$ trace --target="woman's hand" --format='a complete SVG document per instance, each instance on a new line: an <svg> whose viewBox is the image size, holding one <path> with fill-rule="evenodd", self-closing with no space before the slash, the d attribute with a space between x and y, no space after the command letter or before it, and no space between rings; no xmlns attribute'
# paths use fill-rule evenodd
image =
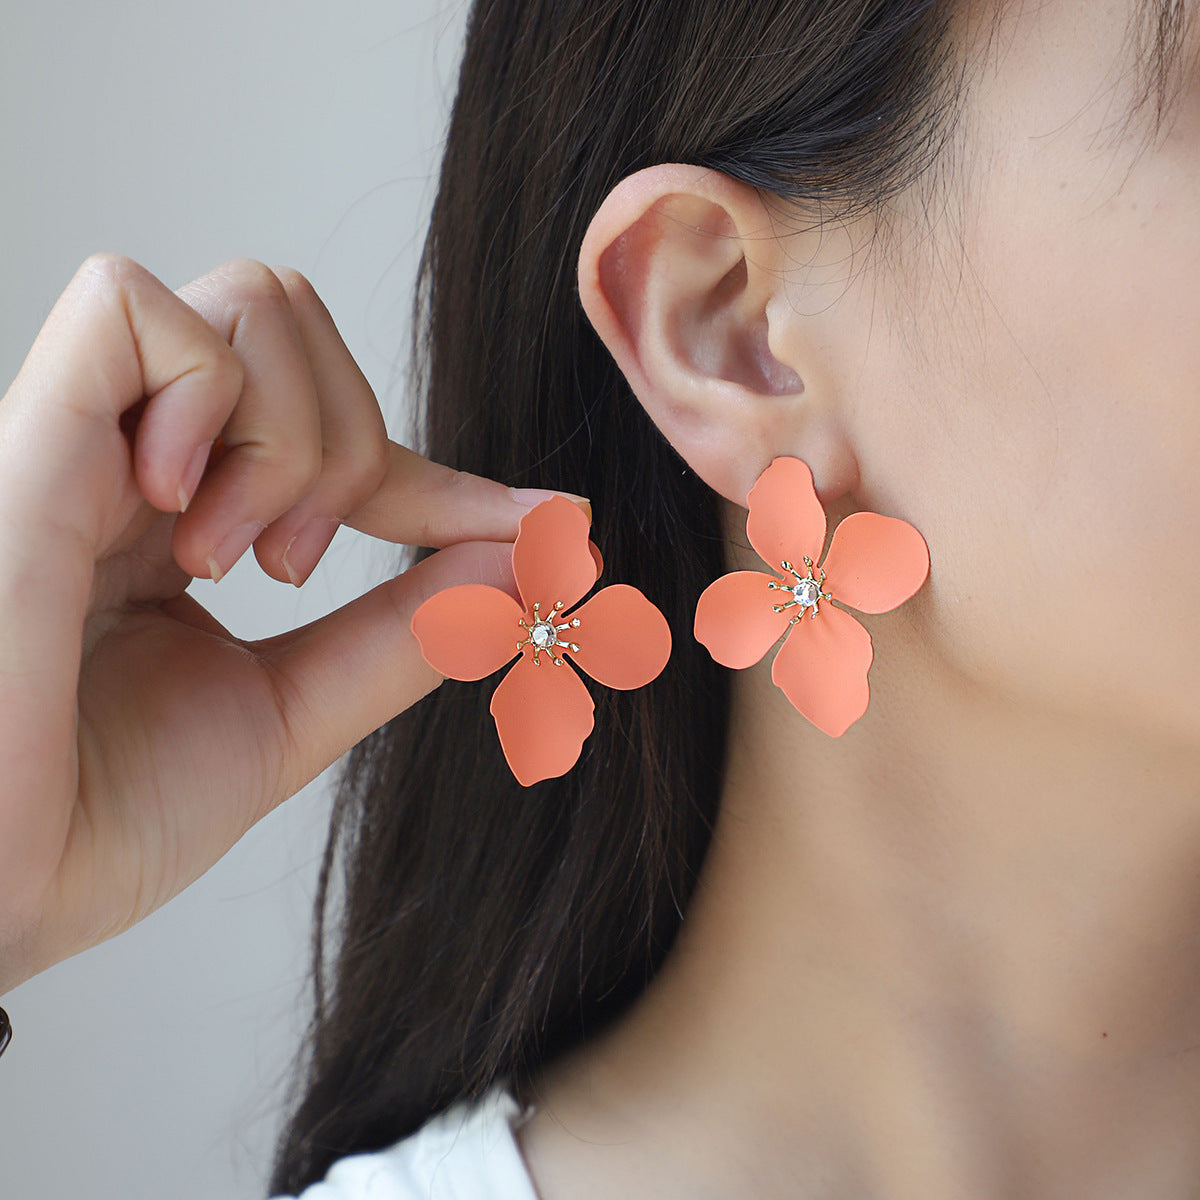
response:
<svg viewBox="0 0 1200 1200"><path fill-rule="evenodd" d="M437 466L388 439L377 401L312 287L296 272L236 259L174 293L132 259L103 253L84 261L53 308L0 408L0 993L50 965L131 927L200 876L252 826L359 740L435 687L442 678L424 663L409 629L409 615L428 595L455 582L480 581L511 589L510 550L521 514L546 493L515 495L502 484ZM449 548L310 625L263 640L245 642L224 629L185 589L196 574L219 578L252 542L261 568L280 582L303 582L340 522L391 542Z"/></svg>

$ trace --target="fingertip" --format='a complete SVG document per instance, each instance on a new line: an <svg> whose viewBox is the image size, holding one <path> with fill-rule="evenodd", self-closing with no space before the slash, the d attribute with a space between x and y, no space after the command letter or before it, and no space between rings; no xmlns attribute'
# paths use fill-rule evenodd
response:
<svg viewBox="0 0 1200 1200"><path fill-rule="evenodd" d="M559 491L544 489L522 488L509 488L510 495L517 504L525 508L531 508L542 502L558 496L564 497L576 504L586 513L590 524L592 518L592 507L589 499L575 494Z"/></svg>

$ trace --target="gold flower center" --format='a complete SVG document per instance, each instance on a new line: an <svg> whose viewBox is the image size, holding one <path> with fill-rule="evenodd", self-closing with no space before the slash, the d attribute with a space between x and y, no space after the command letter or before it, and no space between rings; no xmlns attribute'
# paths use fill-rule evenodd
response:
<svg viewBox="0 0 1200 1200"><path fill-rule="evenodd" d="M565 642L558 637L561 632L580 626L580 619L576 617L562 624L555 624L555 618L564 605L562 601L556 601L547 617L540 616L540 602L535 602L532 608L532 624L521 618L518 623L526 632L524 639L516 643L517 650L521 650L526 646L531 646L534 665L540 666L540 653L545 652L556 665L563 665L564 659L554 653L556 647L578 652L580 647L572 642Z"/></svg>
<svg viewBox="0 0 1200 1200"><path fill-rule="evenodd" d="M768 589L788 592L792 598L781 604L772 604L773 611L779 613L793 607L798 608L788 624L793 625L799 621L805 610L809 610L814 619L818 614L818 604L821 599L831 600L833 596L820 590L826 576L825 570L821 568L819 578L813 576L813 561L806 555L804 559L807 569L807 576L801 576L792 564L786 560L781 561L782 570L792 576L791 580L769 580Z"/></svg>

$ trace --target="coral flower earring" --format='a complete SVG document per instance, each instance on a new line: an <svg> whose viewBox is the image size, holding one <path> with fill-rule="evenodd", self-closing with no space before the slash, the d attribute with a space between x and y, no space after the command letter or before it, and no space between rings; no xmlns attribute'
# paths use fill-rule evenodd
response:
<svg viewBox="0 0 1200 1200"><path fill-rule="evenodd" d="M795 457L777 457L760 476L748 495L747 535L752 547L775 573L736 571L716 579L698 598L694 634L718 663L735 669L753 666L783 636L784 640L772 663L772 679L798 711L827 735L839 737L865 712L869 701L868 671L874 656L869 632L834 600L865 613L882 613L896 608L920 589L929 572L929 550L923 537L909 522L866 511L850 514L836 527L825 562L814 568L824 545L827 523L808 464Z"/></svg>
<svg viewBox="0 0 1200 1200"><path fill-rule="evenodd" d="M575 764L594 725L594 703L571 662L601 684L624 691L645 685L660 674L670 656L671 636L665 617L637 588L623 584L609 585L572 610L594 585L601 570L598 551L588 539L589 518L570 500L555 496L534 506L521 520L511 559L521 603L496 587L476 583L451 587L428 598L410 620L426 661L443 675L461 680L480 680L520 655L494 692L490 705L506 760L522 786L564 774Z"/></svg>

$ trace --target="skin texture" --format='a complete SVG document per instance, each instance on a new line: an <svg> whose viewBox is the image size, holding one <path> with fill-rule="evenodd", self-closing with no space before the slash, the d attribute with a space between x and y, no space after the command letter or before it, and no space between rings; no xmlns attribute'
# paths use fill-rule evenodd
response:
<svg viewBox="0 0 1200 1200"><path fill-rule="evenodd" d="M450 469L389 440L376 398L310 283L296 271L236 258L175 292L128 257L102 252L86 259L59 297L0 407L0 992L124 930L161 906L216 862L251 826L379 725L437 686L442 677L423 660L408 621L427 596L460 582L513 588L511 543L529 506L549 497ZM275 580L302 582L327 545L336 521L390 542L446 548L334 611L293 630L251 642L226 630L186 589L196 574L222 575L252 546L260 564ZM208 457L219 433L224 451Z"/></svg>
<svg viewBox="0 0 1200 1200"><path fill-rule="evenodd" d="M889 229L892 253L868 253L861 226L813 231L782 221L736 180L692 167L659 165L621 182L595 217L579 263L586 311L658 427L727 502L728 569L756 567L745 541L745 495L776 453L809 462L830 524L860 508L904 518L921 530L931 549L930 581L898 611L864 619L876 645L868 713L840 739L826 737L797 715L770 681L770 659L735 676L731 755L716 836L679 939L651 988L618 1024L546 1070L539 1108L518 1138L542 1200L611 1196L992 1200L999 1197L1182 1200L1200 1188L1200 479L1200 92L1190 44L1177 112L1157 133L1149 110L1122 121L1133 95L1128 0L1052 0L1012 6L994 40L960 29L975 72L954 151L957 170L938 206L902 197Z"/></svg>

